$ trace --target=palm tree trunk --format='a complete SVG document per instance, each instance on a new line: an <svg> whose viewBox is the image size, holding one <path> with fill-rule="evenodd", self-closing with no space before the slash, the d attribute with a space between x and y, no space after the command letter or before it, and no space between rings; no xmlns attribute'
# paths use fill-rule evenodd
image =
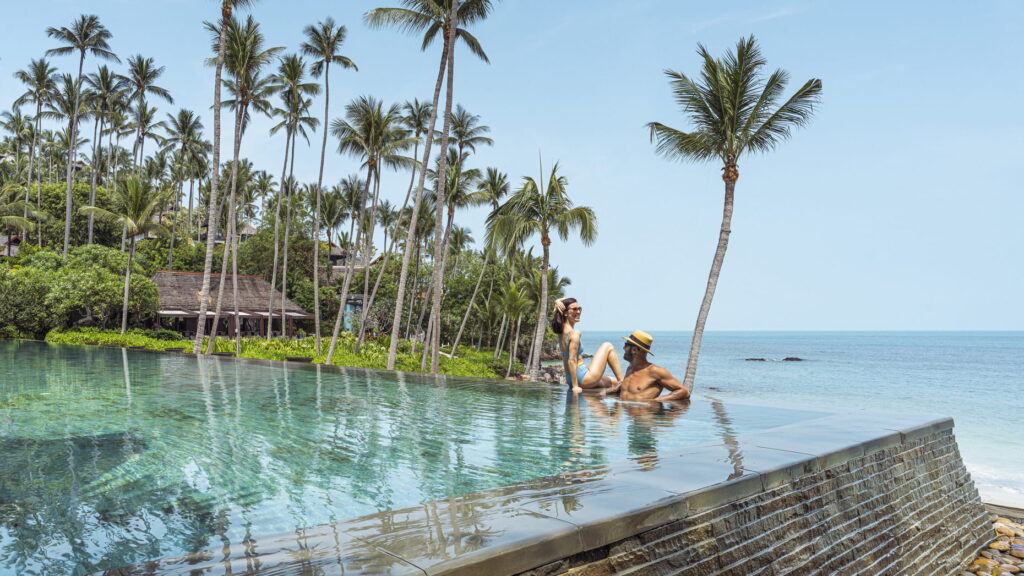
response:
<svg viewBox="0 0 1024 576"><path fill-rule="evenodd" d="M268 298L267 337L268 342L272 338L273 310L273 291L276 286L278 261L279 255L279 228L281 199L284 194L284 190L289 154L289 147L291 136L291 131L289 128L286 132L286 142L284 160L283 164L279 189L275 203L273 254L272 274Z"/></svg>
<svg viewBox="0 0 1024 576"><path fill-rule="evenodd" d="M375 177L374 192L369 220L368 233L366 237L366 255L367 261L364 268L364 279L363 302L360 317L360 331L355 346L355 351L357 354L364 340L365 330L365 326L372 303L372 298L368 300L368 296L370 293L369 282L371 271L370 259L372 248L372 239L375 233L376 214L378 202L380 186L380 170L375 170ZM386 267L386 259L381 269L381 275Z"/></svg>
<svg viewBox="0 0 1024 576"><path fill-rule="evenodd" d="M452 356L454 357L455 354L466 324L472 310L473 304L486 271L489 260L490 253L485 251L485 259L477 282L475 285L474 290L469 301L467 309L452 347Z"/></svg>
<svg viewBox="0 0 1024 576"><path fill-rule="evenodd" d="M433 321L433 326L430 342L431 356L430 373L438 374L441 324L441 299L443 291L443 266L445 245L442 236L441 223L442 211L446 203L445 189L447 178L447 154L454 84L454 69L459 0L453 0L450 10L447 34L447 40L449 47L447 55L447 68L446 101L440 147L441 151L438 168L437 203L437 220L435 226L435 266L433 278L434 292L431 309L431 317Z"/></svg>
<svg viewBox="0 0 1024 576"><path fill-rule="evenodd" d="M290 187L286 207L286 221L285 232L282 244L283 251L281 304L281 335L287 335L286 322L286 315L285 304L287 296L287 287L288 253L290 238L290 226L292 219L292 202L295 191L294 177L294 171L296 139L293 129L288 180Z"/></svg>
<svg viewBox="0 0 1024 576"><path fill-rule="evenodd" d="M193 350L196 354L200 353L205 330L205 323L207 314L213 259L214 238L219 219L219 203L217 198L220 155L221 121L221 90L222 72L225 55L226 31L231 17L232 5L230 0L222 0L218 53L215 72L213 113L214 117L214 128L211 185L207 231L207 238L203 277L199 298L199 310L196 337Z"/></svg>
<svg viewBox="0 0 1024 576"><path fill-rule="evenodd" d="M351 253L346 262L346 271L341 294L339 308L332 332L332 336L327 358L327 364L333 363L333 356L345 311L346 302L348 297L354 270L354 261L356 257ZM364 223L366 199L370 191L370 186L374 176L374 167L371 162L367 168L367 177L363 192L360 197L359 205L358 234L356 238L360 238L365 234ZM364 274L370 273L364 263ZM363 306L367 305L364 292ZM365 247L369 249L368 242ZM356 244L360 241L357 239Z"/></svg>
<svg viewBox="0 0 1024 576"><path fill-rule="evenodd" d="M131 270L135 248L135 238L133 236L130 242L130 246L127 265L125 275L125 280L123 292L122 320L121 325L121 334L124 335L127 329L127 324L129 301L129 295L131 274Z"/></svg>
<svg viewBox="0 0 1024 576"><path fill-rule="evenodd" d="M520 335L521 315L516 321L515 335L509 343L509 353L510 355L508 365L506 371L506 377L511 376L511 367L517 353L519 336ZM509 329L510 335L511 337L512 327L510 322Z"/></svg>
<svg viewBox="0 0 1024 576"><path fill-rule="evenodd" d="M80 59L80 64L76 81L76 91L69 129L69 145L66 177L67 181L65 215L65 222L63 252L63 259L68 258L73 210L73 167L77 151L77 124L80 98L82 73L85 55L83 50Z"/></svg>
<svg viewBox="0 0 1024 576"><path fill-rule="evenodd" d="M546 326L544 320L546 316L546 311L548 296L548 273L550 258L550 239L547 231L543 230L542 235L543 258L541 272L541 288L540 301L537 308L538 313L536 330L534 338L533 346L536 351L535 357L531 358L531 363L527 368L530 379L535 379L539 376L540 362L540 358Z"/></svg>
<svg viewBox="0 0 1024 576"><path fill-rule="evenodd" d="M220 275L214 318L206 353L208 355L213 352L218 332L220 315L222 311L224 290L229 258L231 254L233 241L236 230L235 213L238 156L241 138L241 126L244 115L244 106L238 106L235 117L235 126L233 142L234 147L231 173L229 181L230 194L228 202L228 213L227 230L225 236ZM236 332L238 327L237 304L237 275L232 275L232 293L235 300L234 305L236 309L235 322Z"/></svg>
<svg viewBox="0 0 1024 576"><path fill-rule="evenodd" d="M415 296L418 292L419 286L419 274L421 250L420 249L420 243L416 241L416 265L413 277L413 289L410 293L408 307L408 317L405 330L406 338L410 338L410 332L414 315ZM405 251L409 250L408 245ZM403 259L405 256L403 252Z"/></svg>
<svg viewBox="0 0 1024 576"><path fill-rule="evenodd" d="M323 134L318 180L315 194L314 223L314 250L313 254L314 266L314 280L313 284L314 298L314 314L316 355L320 356L321 350L319 279L320 262L319 257L320 218L321 202L321 190L323 183L323 176L329 119L329 78L330 62L324 65L325 77L324 81L325 89L325 100Z"/></svg>
<svg viewBox="0 0 1024 576"><path fill-rule="evenodd" d="M397 247L397 223L395 233L391 239L391 246L388 246L387 229L385 226L385 238L384 242L385 250L385 255L366 306L371 309L391 256ZM357 350L363 344L365 335L365 316L364 316L356 346ZM409 188L399 213L400 215L407 207L410 199L413 181L411 177Z"/></svg>
<svg viewBox="0 0 1024 576"><path fill-rule="evenodd" d="M731 220L733 212L735 180L725 180L725 195L722 221L719 239L709 275L706 289L695 325L683 383L689 390L693 390L698 359L704 329L714 295L726 251L731 230Z"/></svg>
<svg viewBox="0 0 1024 576"><path fill-rule="evenodd" d="M25 199L26 205L30 203L30 197L35 155L37 150L38 134L41 128L41 109L42 105L41 100L37 99L37 112L35 120L35 128L33 132L33 137L30 145L29 158L29 163L26 188ZM37 244L42 245L41 241L42 233L41 226L37 225ZM41 181L39 186L41 190Z"/></svg>
<svg viewBox="0 0 1024 576"><path fill-rule="evenodd" d="M503 313L501 321L499 325L498 337L495 346L493 358L496 359L499 357L501 349L504 343L506 323L508 319L506 314Z"/></svg>
<svg viewBox="0 0 1024 576"><path fill-rule="evenodd" d="M408 277L409 262L411 253L409 247L418 238L416 233L419 214L425 185L426 171L430 159L441 89L445 75L448 45L447 41L443 44L441 61L435 86L429 128L425 134L426 140L424 150L414 202L407 233L406 249L403 254L402 266L400 272L388 357L386 366L388 370L394 370L397 356L398 334Z"/></svg>
<svg viewBox="0 0 1024 576"><path fill-rule="evenodd" d="M176 231L178 224L178 206L182 190L183 190L183 182L178 182L172 212L172 218L171 235L169 249L168 271L173 271L173 260Z"/></svg>
<svg viewBox="0 0 1024 576"><path fill-rule="evenodd" d="M188 233L190 238L194 235L193 208L194 178L190 176L189 180L190 186L188 204L188 210L187 221Z"/></svg>
<svg viewBox="0 0 1024 576"><path fill-rule="evenodd" d="M97 118L94 124L94 131L92 160L93 166L91 171L90 186L89 206L95 206L96 183L97 167L97 156L99 136L102 132L102 116L97 113ZM93 244L94 215L90 213L88 216L87 231L87 245Z"/></svg>

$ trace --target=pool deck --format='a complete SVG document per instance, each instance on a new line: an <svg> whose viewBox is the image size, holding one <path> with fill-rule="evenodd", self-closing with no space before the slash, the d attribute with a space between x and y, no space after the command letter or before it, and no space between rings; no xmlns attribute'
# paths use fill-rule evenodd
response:
<svg viewBox="0 0 1024 576"><path fill-rule="evenodd" d="M304 574L485 574L489 576L520 573L619 542L636 534L783 486L795 479L834 468L855 459L952 431L953 419L904 414L897 423L890 414L848 413L832 415L638 459L534 480L249 541L220 549L152 561L102 572L106 576L229 574L279 575Z"/></svg>

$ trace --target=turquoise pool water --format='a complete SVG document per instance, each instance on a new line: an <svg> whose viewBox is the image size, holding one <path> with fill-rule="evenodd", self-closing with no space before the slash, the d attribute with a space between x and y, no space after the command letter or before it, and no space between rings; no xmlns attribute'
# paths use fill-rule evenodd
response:
<svg viewBox="0 0 1024 576"><path fill-rule="evenodd" d="M50 345L36 342L0 341L0 574L82 574L223 545L589 466L624 460L816 417L823 413L696 400L688 405L636 404L590 398L571 400L562 387L378 372L208 359L112 349Z"/></svg>

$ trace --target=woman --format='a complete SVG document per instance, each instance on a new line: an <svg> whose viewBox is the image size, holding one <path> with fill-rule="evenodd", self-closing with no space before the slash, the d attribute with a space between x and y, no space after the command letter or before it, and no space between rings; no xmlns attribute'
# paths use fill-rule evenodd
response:
<svg viewBox="0 0 1024 576"><path fill-rule="evenodd" d="M566 382L575 394L586 389L601 389L605 392L612 392L621 385L623 375L615 348L608 342L602 343L594 353L589 367L583 362L583 350L581 344L581 332L574 327L581 320L582 308L575 298L563 298L555 301L555 312L551 324L553 330L559 337L559 345L566 376ZM614 379L603 374L606 366L610 366L615 375Z"/></svg>

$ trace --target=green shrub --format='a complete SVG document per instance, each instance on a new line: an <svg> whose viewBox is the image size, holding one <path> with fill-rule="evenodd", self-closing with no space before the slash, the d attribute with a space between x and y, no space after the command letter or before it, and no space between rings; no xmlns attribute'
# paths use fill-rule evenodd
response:
<svg viewBox="0 0 1024 576"><path fill-rule="evenodd" d="M165 341L173 341L181 339L181 334L172 330L164 329L154 330L134 328L127 331L128 333L141 336L144 336L151 339Z"/></svg>
<svg viewBox="0 0 1024 576"><path fill-rule="evenodd" d="M46 342L81 345L91 342L106 345L127 347L142 346L153 351L173 347L182 347L190 351L193 344L191 340L181 340L179 335L169 330L130 330L122 336L118 331L86 327L66 329L54 329L46 335ZM242 358L283 360L289 357L307 357L318 363L325 363L330 340L324 338L321 355L315 355L315 342L313 338L275 338L268 341L263 338L242 338ZM456 376L488 378L500 378L509 359L506 352L495 362L490 351L477 351L471 347L459 347L459 355L453 358L442 356L440 362L440 373ZM388 350L386 337L376 341L367 341L357 354L353 350L357 337L346 331L339 336L332 365L385 370ZM415 355L409 353L408 343L403 342L405 350L397 356L396 370L419 372L421 347ZM227 338L218 338L214 347L215 352L235 352L234 340ZM517 360L513 365L515 370L522 370Z"/></svg>

